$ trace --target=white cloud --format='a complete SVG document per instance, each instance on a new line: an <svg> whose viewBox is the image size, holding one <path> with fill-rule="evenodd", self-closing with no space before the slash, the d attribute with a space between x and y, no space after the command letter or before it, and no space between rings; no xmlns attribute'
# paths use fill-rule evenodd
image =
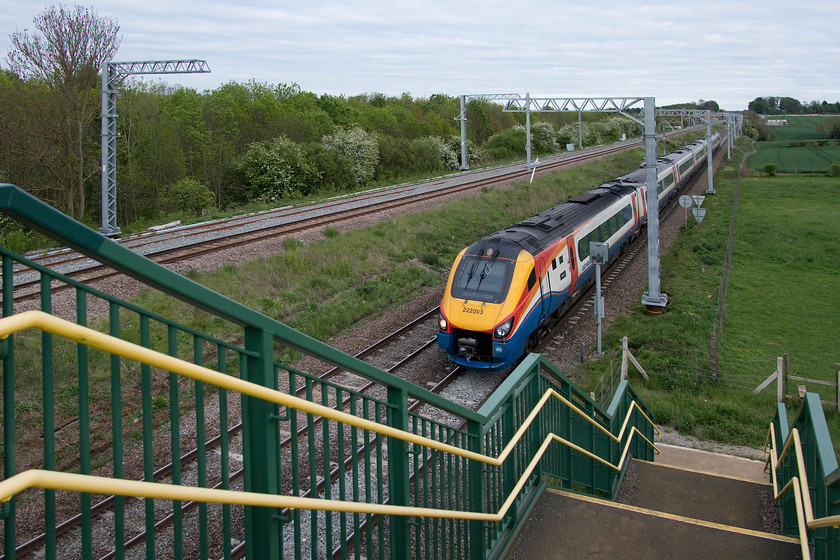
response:
<svg viewBox="0 0 840 560"><path fill-rule="evenodd" d="M358 2L334 0L310 2L246 0L242 3L150 0L139 2L101 0L94 6L100 15L118 19L124 37L118 60L201 58L207 60L213 71L210 75L170 76L166 81L200 89L212 89L231 80L296 83L306 90L348 95L376 91L390 95L485 92L515 92L539 95L655 95L659 104L712 98L728 109L742 109L757 95L789 95L803 100L840 98L836 65L840 52L836 29L840 26L840 3L806 0L792 4L778 0L730 2L712 0L703 4L656 1L603 0L589 4L534 0L507 2L470 0L414 2L406 0ZM0 50L8 52L10 33L31 26L32 17L51 3L0 0Z"/></svg>

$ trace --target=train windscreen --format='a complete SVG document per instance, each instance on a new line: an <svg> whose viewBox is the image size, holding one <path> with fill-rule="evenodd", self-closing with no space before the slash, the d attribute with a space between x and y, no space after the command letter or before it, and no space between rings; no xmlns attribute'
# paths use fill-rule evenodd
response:
<svg viewBox="0 0 840 560"><path fill-rule="evenodd" d="M454 278L451 291L452 297L460 299L469 299L493 303L501 303L505 298L513 270L513 264L505 260L493 258L465 256L460 262Z"/></svg>

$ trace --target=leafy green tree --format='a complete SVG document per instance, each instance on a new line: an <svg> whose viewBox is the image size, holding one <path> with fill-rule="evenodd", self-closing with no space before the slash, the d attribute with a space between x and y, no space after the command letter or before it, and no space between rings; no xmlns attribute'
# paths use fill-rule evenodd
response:
<svg viewBox="0 0 840 560"><path fill-rule="evenodd" d="M326 148L333 149L339 154L353 161L352 169L354 182L356 186L366 185L373 178L376 166L379 160L379 146L375 136L367 132L360 127L355 127L348 130L342 129L323 138L322 142Z"/></svg>
<svg viewBox="0 0 840 560"><path fill-rule="evenodd" d="M762 97L757 97L752 101L748 103L748 110L752 111L759 114L768 114L767 104L766 100Z"/></svg>
<svg viewBox="0 0 840 560"><path fill-rule="evenodd" d="M119 193L117 200L119 217L129 223L138 220L147 221L153 219L162 212L161 199L163 186L177 181L186 176L185 158L178 138L176 121L169 117L166 104L166 85L140 82L123 84L120 93L120 117L117 121L117 182Z"/></svg>
<svg viewBox="0 0 840 560"><path fill-rule="evenodd" d="M504 130L490 137L484 145L484 148L492 159L503 159L515 157L524 157L526 154L526 130L524 125L517 125L509 129Z"/></svg>
<svg viewBox="0 0 840 560"><path fill-rule="evenodd" d="M786 114L799 114L803 112L803 108L801 103L799 100L789 97L781 97L778 102L779 112Z"/></svg>
<svg viewBox="0 0 840 560"><path fill-rule="evenodd" d="M545 154L556 153L559 149L556 132L553 126L550 122L542 121L531 122L531 132L532 150L537 154Z"/></svg>
<svg viewBox="0 0 840 560"><path fill-rule="evenodd" d="M705 110L709 110L713 112L721 111L719 105L716 101L712 100L699 100L699 109Z"/></svg>
<svg viewBox="0 0 840 560"><path fill-rule="evenodd" d="M834 117L821 120L817 126L816 131L817 135L822 138L840 139L840 117Z"/></svg>
<svg viewBox="0 0 840 560"><path fill-rule="evenodd" d="M7 57L10 68L24 79L35 79L47 85L51 92L49 103L58 108L61 119L53 124L52 141L62 148L43 162L51 171L64 194L64 209L72 216L84 218L86 210L85 181L100 170L98 163L88 167L86 155L91 138L89 126L96 115L98 71L105 62L112 59L120 46L119 26L115 19L99 17L94 10L77 5L70 8L60 5L47 8L33 19L34 31L17 31L10 36L12 47ZM45 107L44 115L53 113Z"/></svg>
<svg viewBox="0 0 840 560"><path fill-rule="evenodd" d="M215 207L215 197L207 186L191 178L185 178L175 183L167 185L163 188L163 209L167 212L180 213L186 216L197 217L206 213Z"/></svg>
<svg viewBox="0 0 840 560"><path fill-rule="evenodd" d="M273 140L253 143L238 163L241 174L250 190L252 197L269 202L275 202L281 199L303 194L309 194L312 186L318 180L317 172L306 158L302 147L285 137L278 137Z"/></svg>

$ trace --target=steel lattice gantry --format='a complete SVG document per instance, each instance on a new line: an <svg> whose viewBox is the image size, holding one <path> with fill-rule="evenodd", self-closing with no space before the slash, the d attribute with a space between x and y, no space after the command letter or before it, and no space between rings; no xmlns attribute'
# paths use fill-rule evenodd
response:
<svg viewBox="0 0 840 560"><path fill-rule="evenodd" d="M524 98L520 96L509 99L504 111L526 112L526 133L527 166L531 168L530 135L530 112L617 112L644 126L643 135L645 150L646 184L647 188L646 201L648 208L658 208L658 192L657 188L655 98L649 97L558 98L532 98L528 93ZM649 288L642 298L642 303L650 307L664 307L667 303L667 296L660 291L660 264L659 219L658 212L648 212L648 258ZM644 121L630 113L630 109L643 109Z"/></svg>
<svg viewBox="0 0 840 560"><path fill-rule="evenodd" d="M461 170L468 170L469 168L467 153L466 122L466 105L469 100L513 100L519 98L519 94L513 93L505 94L469 94L460 96L460 115L454 119L460 121L461 143Z"/></svg>
<svg viewBox="0 0 840 560"><path fill-rule="evenodd" d="M207 73L211 71L205 60L185 60L118 62L105 62L102 71L102 107L101 111L102 143L102 225L99 231L105 235L115 235L121 233L116 223L116 140L117 136L116 125L116 101L117 89L124 79L130 75L186 73Z"/></svg>
<svg viewBox="0 0 840 560"><path fill-rule="evenodd" d="M684 117L690 117L693 122L702 122L706 124L706 135L707 141L711 142L711 127L713 122L717 120L725 120L727 128L727 159L731 159L731 149L734 145L734 140L739 132L743 121L743 115L730 112L713 112L709 110L671 109L660 108L655 110L656 117L668 117L679 116L682 124ZM713 166L712 157L707 157L707 194L715 194L713 175Z"/></svg>

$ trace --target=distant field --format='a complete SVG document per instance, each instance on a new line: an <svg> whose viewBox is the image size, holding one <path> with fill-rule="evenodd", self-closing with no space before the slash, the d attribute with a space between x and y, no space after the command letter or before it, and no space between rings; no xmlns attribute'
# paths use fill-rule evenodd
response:
<svg viewBox="0 0 840 560"><path fill-rule="evenodd" d="M840 362L840 320L836 314L840 304L840 270L836 265L840 257L837 241L837 221L840 214L840 178L816 177L754 177L743 180L736 223L734 251L721 359L734 363L750 363L759 356L766 360L761 376L773 373L775 356L789 355L789 366L792 374L829 381L835 381L835 363ZM745 369L734 374L748 376L750 367Z"/></svg>
<svg viewBox="0 0 840 560"><path fill-rule="evenodd" d="M778 167L778 172L787 174L808 173L828 173L832 163L840 163L840 140L828 140L824 146L815 145L820 138L816 131L819 121L833 117L795 116L785 116L790 125L771 127L775 135L775 140L771 142L756 142L757 153L749 159L749 168L761 172L767 163L775 163ZM790 144L803 141L808 145L796 147Z"/></svg>

